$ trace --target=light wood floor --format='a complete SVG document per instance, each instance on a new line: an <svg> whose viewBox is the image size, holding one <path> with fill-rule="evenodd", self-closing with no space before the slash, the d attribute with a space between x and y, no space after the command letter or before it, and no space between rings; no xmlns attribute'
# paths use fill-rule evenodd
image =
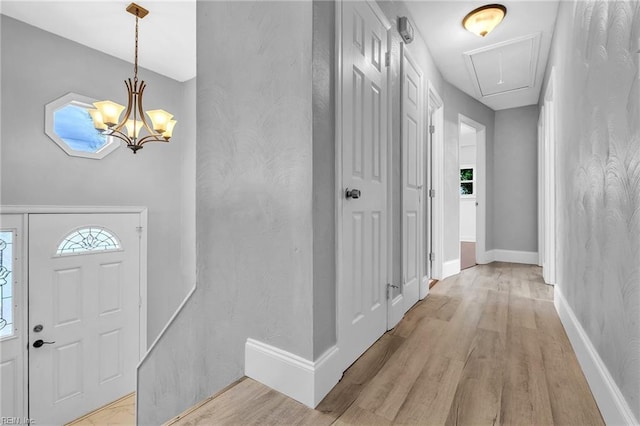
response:
<svg viewBox="0 0 640 426"><path fill-rule="evenodd" d="M423 425L604 425L603 421L552 303L553 289L542 282L540 268L526 265L495 263L468 268L459 275L442 281L432 288L428 297L413 307L395 329L385 334L345 372L345 376L314 411L281 394L247 378L168 423L179 425L273 425L281 424L354 425L416 424Z"/></svg>
<svg viewBox="0 0 640 426"><path fill-rule="evenodd" d="M135 424L135 393L132 393L92 412L66 425L67 426L89 426L98 425L102 426L111 425L131 425Z"/></svg>

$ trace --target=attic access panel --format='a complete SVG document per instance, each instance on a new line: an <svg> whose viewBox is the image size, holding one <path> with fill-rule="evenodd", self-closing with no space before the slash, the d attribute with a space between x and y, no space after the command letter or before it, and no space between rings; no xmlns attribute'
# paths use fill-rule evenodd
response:
<svg viewBox="0 0 640 426"><path fill-rule="evenodd" d="M488 46L463 53L468 70L478 96L487 97L534 87L539 53L540 33L537 33Z"/></svg>

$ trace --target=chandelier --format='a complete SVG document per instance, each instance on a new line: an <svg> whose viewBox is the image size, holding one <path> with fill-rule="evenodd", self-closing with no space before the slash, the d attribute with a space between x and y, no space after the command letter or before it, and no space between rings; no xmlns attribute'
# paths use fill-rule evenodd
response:
<svg viewBox="0 0 640 426"><path fill-rule="evenodd" d="M105 135L115 137L125 142L134 154L148 142L169 142L176 123L171 113L160 109L145 111L151 121L151 125L149 125L142 107L143 101L143 93L146 86L145 81L138 81L138 21L147 15L150 11L132 2L125 10L135 16L135 41L134 78L125 80L128 96L126 110L122 119L120 119L124 106L108 100L92 103L96 108L89 111L96 129ZM140 136L143 127L148 135Z"/></svg>

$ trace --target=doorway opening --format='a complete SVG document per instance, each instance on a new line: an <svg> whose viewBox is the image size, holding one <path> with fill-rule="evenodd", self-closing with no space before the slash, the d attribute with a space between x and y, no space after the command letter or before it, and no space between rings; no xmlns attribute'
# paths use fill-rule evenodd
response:
<svg viewBox="0 0 640 426"><path fill-rule="evenodd" d="M475 121L459 113L458 119L459 151L459 211L460 269L464 269L475 265L488 263L485 245L486 227L486 151L486 127L482 124Z"/></svg>
<svg viewBox="0 0 640 426"><path fill-rule="evenodd" d="M459 180L460 198L459 202L460 214L460 258L461 270L463 270L476 265L476 231L477 185L476 181L477 159L477 149L476 145L477 132L475 128L468 125L460 121L459 136Z"/></svg>

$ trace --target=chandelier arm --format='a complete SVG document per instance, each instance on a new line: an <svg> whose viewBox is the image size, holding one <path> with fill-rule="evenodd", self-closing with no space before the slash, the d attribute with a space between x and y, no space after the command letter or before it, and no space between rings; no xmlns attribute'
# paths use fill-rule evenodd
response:
<svg viewBox="0 0 640 426"><path fill-rule="evenodd" d="M112 136L117 138L121 140L129 145L132 145L132 140L128 136L121 132L117 130L113 130L112 133L107 134L107 136Z"/></svg>
<svg viewBox="0 0 640 426"><path fill-rule="evenodd" d="M157 135L148 135L138 140L138 145L142 145L148 142L169 142L169 141L162 137L158 137Z"/></svg>
<svg viewBox="0 0 640 426"><path fill-rule="evenodd" d="M146 87L146 83L142 80L141 82L139 90L138 105L137 105L140 117L143 124L145 128L146 128L150 135L157 136L155 137L161 136L160 134L155 132L148 123L145 117L145 113L144 112L142 103L143 99L143 92Z"/></svg>
<svg viewBox="0 0 640 426"><path fill-rule="evenodd" d="M125 85L127 88L128 95L127 108L124 115L122 119L114 129L114 131L119 131L125 126L128 119L130 115L132 108L133 93L135 92L135 87L132 83L130 78L127 80L125 80Z"/></svg>

